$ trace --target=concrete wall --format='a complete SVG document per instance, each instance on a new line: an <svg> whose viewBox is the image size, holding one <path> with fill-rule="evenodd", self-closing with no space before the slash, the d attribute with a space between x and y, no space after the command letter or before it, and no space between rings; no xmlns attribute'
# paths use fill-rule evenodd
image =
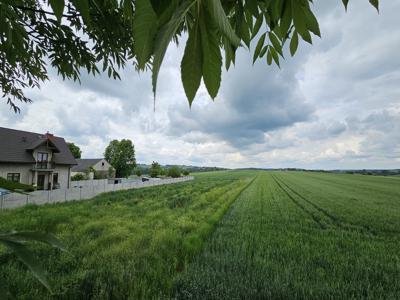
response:
<svg viewBox="0 0 400 300"><path fill-rule="evenodd" d="M90 199L99 194L105 192L141 188L168 184L172 184L192 180L195 178L191 176L185 176L187 177L173 178L169 178L144 182L136 180L127 180L124 182L117 184L108 184L106 180L81 181L79 187L75 188L73 187L69 189L60 189L49 191L36 191L26 195L14 193L8 194L0 197L0 209L9 209L19 207L28 204L35 204L40 205L48 203L54 203L78 200Z"/></svg>

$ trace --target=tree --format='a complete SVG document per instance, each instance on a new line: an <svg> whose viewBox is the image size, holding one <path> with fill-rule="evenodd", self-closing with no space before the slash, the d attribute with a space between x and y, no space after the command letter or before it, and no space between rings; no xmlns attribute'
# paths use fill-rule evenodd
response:
<svg viewBox="0 0 400 300"><path fill-rule="evenodd" d="M139 178L142 174L142 173L141 169L137 169L135 173Z"/></svg>
<svg viewBox="0 0 400 300"><path fill-rule="evenodd" d="M107 147L104 154L106 160L112 165L116 172L116 177L127 177L131 175L132 171L136 166L135 153L134 146L131 140L127 139L122 139L121 141L115 140L111 141Z"/></svg>
<svg viewBox="0 0 400 300"><path fill-rule="evenodd" d="M69 149L74 157L76 159L80 159L81 157L82 152L78 146L71 142L68 142L67 144Z"/></svg>
<svg viewBox="0 0 400 300"><path fill-rule="evenodd" d="M153 161L151 166L149 170L149 172L150 176L154 178L158 176L162 173L162 169L160 164L157 162Z"/></svg>
<svg viewBox="0 0 400 300"><path fill-rule="evenodd" d="M185 49L181 64L181 76L186 95L191 106L202 78L211 98L216 98L220 86L222 62L224 56L226 70L235 62L235 54L238 47L250 48L251 41L257 38L253 52L253 60L266 59L267 64L280 64L280 59L284 57L284 47L288 47L292 56L296 52L300 39L312 44L312 35L320 36L319 26L310 4L313 0L176 0L172 1L158 0L61 0L1 0L0 5L1 14L0 23L0 80L3 97L15 112L19 111L16 101L31 102L30 98L26 97L22 89L29 87L39 87L40 83L48 79L46 60L64 78L79 80L83 69L94 76L100 72L99 68L115 79L119 78L118 69L133 66L139 71L151 69L154 96L156 92L158 75L168 46L172 41L178 43L183 33L188 35ZM378 10L379 0L368 0ZM343 4L347 8L349 0L342 0Z"/></svg>
<svg viewBox="0 0 400 300"><path fill-rule="evenodd" d="M108 178L112 178L115 177L115 170L111 165L108 169L108 170L107 174Z"/></svg>
<svg viewBox="0 0 400 300"><path fill-rule="evenodd" d="M191 173L187 170L185 170L181 173L185 176L187 176Z"/></svg>
<svg viewBox="0 0 400 300"><path fill-rule="evenodd" d="M181 172L180 168L176 166L173 166L168 169L168 176L175 178L177 178L181 176Z"/></svg>

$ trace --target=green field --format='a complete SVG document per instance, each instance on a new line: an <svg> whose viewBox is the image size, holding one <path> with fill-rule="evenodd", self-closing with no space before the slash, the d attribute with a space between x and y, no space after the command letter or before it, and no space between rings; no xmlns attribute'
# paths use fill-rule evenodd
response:
<svg viewBox="0 0 400 300"><path fill-rule="evenodd" d="M400 183L398 178L299 172L232 171L198 174L193 182L135 190L115 192L101 195L89 201L24 208L0 214L0 231L36 229L52 231L68 246L70 253L63 253L42 245L32 245L33 249L49 273L56 295L52 297L13 255L4 248L0 249L0 288L5 298L32 299L60 298L67 299L148 299L167 298L192 299L400 299Z"/></svg>

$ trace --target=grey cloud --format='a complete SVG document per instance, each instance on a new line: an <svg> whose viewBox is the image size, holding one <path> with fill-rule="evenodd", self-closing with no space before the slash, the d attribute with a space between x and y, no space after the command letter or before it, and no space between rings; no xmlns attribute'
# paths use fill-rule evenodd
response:
<svg viewBox="0 0 400 300"><path fill-rule="evenodd" d="M201 132L219 140L224 140L238 148L246 148L250 145L265 142L264 133L309 120L312 115L313 109L298 92L296 79L291 71L291 65L281 71L268 67L264 61L251 67L245 60L249 57L242 51L238 63L235 68L224 74L223 85L218 98L215 103L211 102L204 105L194 105L190 112L183 108L169 111L170 128L168 133L173 136L183 135L188 130Z"/></svg>

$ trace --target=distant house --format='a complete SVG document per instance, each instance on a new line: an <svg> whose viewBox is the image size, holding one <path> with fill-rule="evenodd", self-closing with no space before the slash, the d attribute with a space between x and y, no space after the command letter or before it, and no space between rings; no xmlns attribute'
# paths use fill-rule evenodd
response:
<svg viewBox="0 0 400 300"><path fill-rule="evenodd" d="M96 178L103 178L114 177L115 173L114 168L104 158L98 158L96 159L76 159L77 163L77 165L72 168L71 171L71 176L73 176L77 174L87 174L91 179ZM112 167L113 171L110 177L109 175L110 169Z"/></svg>
<svg viewBox="0 0 400 300"><path fill-rule="evenodd" d="M77 164L64 139L53 135L49 133L44 134L22 131L0 127L0 176L10 181L33 185L40 189L69 188L71 167Z"/></svg>

